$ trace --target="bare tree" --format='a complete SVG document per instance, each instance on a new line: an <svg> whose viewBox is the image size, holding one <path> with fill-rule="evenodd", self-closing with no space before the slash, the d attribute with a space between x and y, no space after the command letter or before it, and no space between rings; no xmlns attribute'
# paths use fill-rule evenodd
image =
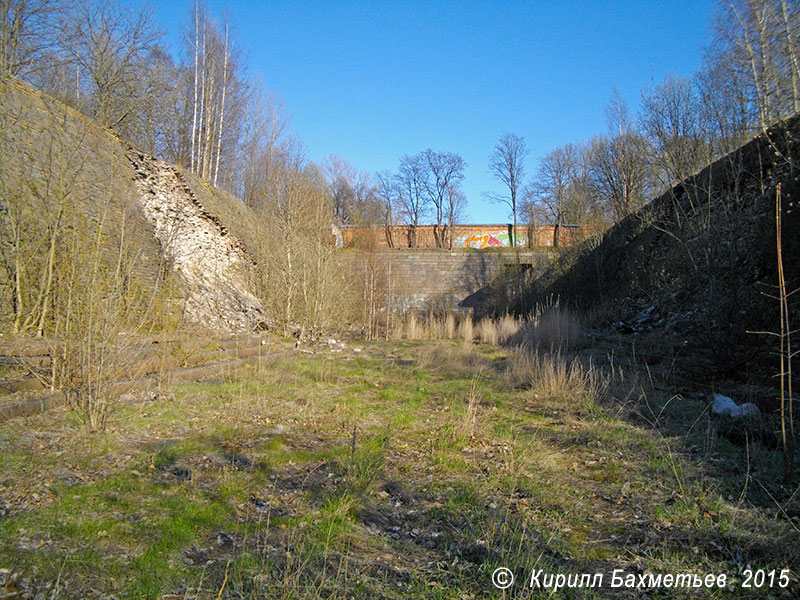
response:
<svg viewBox="0 0 800 600"><path fill-rule="evenodd" d="M427 165L422 154L418 154L413 156L405 155L401 158L400 165L396 178L397 197L400 214L405 221L408 229L407 243L409 247L417 247L417 229L421 221L427 213L428 207L428 198L426 194L426 180L428 176Z"/></svg>
<svg viewBox="0 0 800 600"><path fill-rule="evenodd" d="M184 162L185 150L183 142L185 138L185 76L164 48L155 47L148 54L139 70L140 75L136 82L137 95L149 98L121 124L118 129L123 136L151 155L161 157L178 164Z"/></svg>
<svg viewBox="0 0 800 600"><path fill-rule="evenodd" d="M388 247L393 249L394 245L394 240L392 228L395 224L394 219L395 208L398 200L397 180L388 170L377 174L376 178L378 183L376 192L381 208L385 239Z"/></svg>
<svg viewBox="0 0 800 600"><path fill-rule="evenodd" d="M610 135L622 135L633 130L634 126L630 114L627 103L621 95L616 87L613 90L611 99L605 108L606 119Z"/></svg>
<svg viewBox="0 0 800 600"><path fill-rule="evenodd" d="M247 93L245 81L240 74L242 67L233 33L226 17L219 23L212 19L206 6L198 1L193 8L191 34L186 37L190 42L186 52L193 57L192 70L192 106L189 168L194 173L216 185L225 184L234 191L237 178L223 166L221 175L221 164L227 156L234 163L236 152L236 147L241 137L243 115L246 111Z"/></svg>
<svg viewBox="0 0 800 600"><path fill-rule="evenodd" d="M194 29L193 48L194 52L193 71L193 111L191 135L191 145L190 168L193 172L195 170L196 148L196 141L197 123L199 108L199 96L200 52L200 9L199 0L196 0L194 8Z"/></svg>
<svg viewBox="0 0 800 600"><path fill-rule="evenodd" d="M75 132L69 137L64 133L70 116L66 108L54 101L47 105L49 121L43 122L42 138L32 138L42 145L41 156L24 157L15 149L25 137L24 125L33 119L26 110L3 109L0 149L5 164L0 165L1 197L0 206L0 256L11 281L13 310L13 333L35 333L39 338L50 331L57 264L62 250L67 220L77 211L76 198L86 159L82 147L85 131Z"/></svg>
<svg viewBox="0 0 800 600"><path fill-rule="evenodd" d="M322 170L325 181L326 192L334 208L334 219L339 224L374 224L383 222L383 212L378 193L378 186L370 173L358 170L341 157L331 154L323 161Z"/></svg>
<svg viewBox="0 0 800 600"><path fill-rule="evenodd" d="M576 195L581 192L579 188L579 180L581 156L579 148L571 143L557 148L546 155L541 161L531 188L531 195L543 214L552 221L555 226L554 235L554 245L559 247L562 243L562 231L563 225L576 216L575 203Z"/></svg>
<svg viewBox="0 0 800 600"><path fill-rule="evenodd" d="M79 72L85 74L80 85L76 86L76 93L84 93L87 97L87 108L91 116L107 126L115 128L125 121L151 99L151 91L148 86L143 89L139 84L141 69L147 57L162 37L162 33L156 24L152 10L146 6L134 8L100 0L76 4L61 28L61 44Z"/></svg>
<svg viewBox="0 0 800 600"><path fill-rule="evenodd" d="M720 2L714 22L714 39L707 57L715 69L723 70L729 80L736 81L751 117L764 130L781 118L800 112L800 52L798 48L800 36L800 8L797 3L786 0L728 0Z"/></svg>
<svg viewBox="0 0 800 600"><path fill-rule="evenodd" d="M131 190L125 185L119 157L93 165L85 145L92 135L88 120L77 119L64 105L43 95L33 106L25 106L31 99L19 90L5 95L0 106L0 261L6 278L0 277L0 288L4 302L1 328L45 338L51 360L50 387L64 392L70 405L91 429L102 429L113 406L114 392L111 381L136 377L141 364L131 347L142 339L136 334L148 332L155 324L164 325L173 312L165 298L160 269L143 268L143 255L148 246L142 218Z"/></svg>
<svg viewBox="0 0 800 600"><path fill-rule="evenodd" d="M647 160L647 142L640 136L634 133L629 132L622 135L609 138L601 135L591 140L587 152L587 169L593 191L606 207L613 221L619 221L629 214L641 208L646 198L649 164Z"/></svg>
<svg viewBox="0 0 800 600"><path fill-rule="evenodd" d="M436 152L428 148L422 154L422 161L427 169L427 174L422 180L430 204L433 208L435 214L434 233L435 243L438 248L443 248L449 245L448 241L453 221L459 206L463 201L463 195L460 191L460 186L464 176L463 172L466 164L458 154L445 152Z"/></svg>
<svg viewBox="0 0 800 600"><path fill-rule="evenodd" d="M288 332L295 327L308 330L346 322L350 296L359 296L346 281L349 272L338 265L331 230L333 208L327 195L325 179L320 169L307 161L300 145L287 142L269 167L269 176L275 181L269 185L253 189L254 196L267 191L276 195L268 199L252 198L258 214L255 255L258 266L257 284L261 298L270 315L271 320Z"/></svg>
<svg viewBox="0 0 800 600"><path fill-rule="evenodd" d="M703 138L700 99L691 79L668 77L662 85L656 86L648 93L643 94L641 113L642 130L648 138L653 152L653 161L665 187L671 187L686 179L708 163L712 156L711 149Z"/></svg>
<svg viewBox="0 0 800 600"><path fill-rule="evenodd" d="M53 34L53 28L61 12L61 3L56 0L0 0L0 72L21 78L41 68L50 49L56 45L56 40Z"/></svg>
<svg viewBox="0 0 800 600"><path fill-rule="evenodd" d="M591 140L585 150L584 160L588 185L591 192L604 208L609 217L615 221L619 221L642 206L649 190L648 184L650 169L648 157L649 151L646 139L636 130L628 112L627 105L616 90L605 110L609 128L609 136L598 136Z"/></svg>
<svg viewBox="0 0 800 600"><path fill-rule="evenodd" d="M375 179L372 174L366 171L358 171L353 186L356 207L355 222L362 224L374 224L383 222L383 213L382 204L379 195L379 184Z"/></svg>
<svg viewBox="0 0 800 600"><path fill-rule="evenodd" d="M445 210L447 218L447 229L446 242L448 249L453 250L453 244L456 234L455 227L457 222L463 217L463 213L467 203L467 199L459 184L448 186L445 197Z"/></svg>
<svg viewBox="0 0 800 600"><path fill-rule="evenodd" d="M355 207L355 198L354 183L356 176L356 171L347 161L337 155L331 154L323 161L322 169L326 181L327 193L333 206L335 220L340 224L351 224Z"/></svg>
<svg viewBox="0 0 800 600"><path fill-rule="evenodd" d="M263 84L257 79L250 82L250 90L243 118L244 127L239 159L241 177L236 187L237 193L245 203L259 211L273 202L277 195L276 185L279 180L275 175L286 147L292 144L289 132L289 121L282 103L277 97L264 91Z"/></svg>
<svg viewBox="0 0 800 600"><path fill-rule="evenodd" d="M715 159L728 154L743 144L757 127L757 117L750 113L742 81L738 79L739 75L717 60L707 58L702 69L694 76L700 100L701 112L701 123L704 138L711 146Z"/></svg>
<svg viewBox="0 0 800 600"><path fill-rule="evenodd" d="M609 136L598 136L591 140L585 150L584 160L586 171L587 181L592 193L605 209L606 213L615 221L619 221L629 214L639 209L644 203L649 187L650 162L648 157L649 149L647 141L636 129L630 116L625 102L615 89L612 99L605 109L609 128Z"/></svg>
<svg viewBox="0 0 800 600"><path fill-rule="evenodd" d="M492 175L507 187L508 192L502 194L490 193L485 195L493 202L502 202L507 204L511 209L513 221L512 246L517 246L516 234L519 193L523 186L524 162L528 154L528 150L524 138L510 133L503 135L495 146L489 157L489 170Z"/></svg>
<svg viewBox="0 0 800 600"><path fill-rule="evenodd" d="M216 159L212 184L217 185L222 138L224 120L226 104L226 95L228 87L228 81L229 75L228 68L230 56L229 51L229 27L227 23L225 25L225 39L223 53L223 58L222 91L219 112L219 118L217 130L217 142Z"/></svg>

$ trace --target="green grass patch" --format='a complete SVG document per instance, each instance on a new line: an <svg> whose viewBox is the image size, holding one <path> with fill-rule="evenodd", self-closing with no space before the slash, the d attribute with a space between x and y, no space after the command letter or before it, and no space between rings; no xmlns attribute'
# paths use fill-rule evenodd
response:
<svg viewBox="0 0 800 600"><path fill-rule="evenodd" d="M497 595L490 580L494 568L507 565L524 574L534 567L557 572L594 572L634 564L658 573L687 568L730 573L739 560L776 568L797 567L797 531L776 517L727 498L730 482L706 471L700 460L688 460L683 438L666 436L616 417L609 399L599 402L577 377L545 394L534 376L523 390L514 386L504 369L514 362L505 349L451 342L376 342L358 357L298 356L240 370L218 380L177 384L155 400L120 407L107 434L87 434L63 412L0 428L0 510L8 505L9 516L0 519L0 563L40 583L59 581L59 596L82 599L94 589L119 598L216 597L233 598L480 598ZM753 468L774 458L770 453L752 451ZM713 449L728 456L735 450L718 443Z"/></svg>

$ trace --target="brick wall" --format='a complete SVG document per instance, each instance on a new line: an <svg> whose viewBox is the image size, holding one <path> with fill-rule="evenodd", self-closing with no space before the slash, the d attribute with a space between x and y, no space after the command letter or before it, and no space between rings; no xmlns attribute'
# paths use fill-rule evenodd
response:
<svg viewBox="0 0 800 600"><path fill-rule="evenodd" d="M452 236L454 249L469 248L511 247L510 237L512 226L507 224L488 224L484 225L456 225L451 232L446 232L446 236ZM375 248L389 248L387 237L387 229L383 226L341 226L341 233L344 247ZM535 227L517 226L517 246L531 248L539 246L555 246L556 227L552 225ZM416 228L416 242L413 247L432 249L437 247L434 233L435 225L421 225ZM394 248L409 248L411 244L411 228L399 225L388 228ZM571 245L583 239L583 229L579 226L561 226L560 237L560 244L564 246Z"/></svg>

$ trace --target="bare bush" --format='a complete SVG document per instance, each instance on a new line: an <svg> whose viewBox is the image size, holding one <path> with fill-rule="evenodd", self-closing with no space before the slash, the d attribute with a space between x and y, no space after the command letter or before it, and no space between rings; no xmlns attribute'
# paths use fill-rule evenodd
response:
<svg viewBox="0 0 800 600"><path fill-rule="evenodd" d="M108 197L103 203L101 217L70 241L73 251L63 258L58 279L57 297L65 300L56 304L54 334L50 340L54 382L64 391L68 404L91 430L103 430L122 388L118 383L141 376L146 365L141 359L142 334L158 330L164 331L179 321L169 313L179 313L179 304L169 308L169 287L145 277L138 271L142 248L138 237L131 233L128 213L135 208L131 199L122 203L117 229L112 229L108 215L112 202Z"/></svg>
<svg viewBox="0 0 800 600"><path fill-rule="evenodd" d="M345 326L364 314L357 308L362 290L350 284L347 271L336 253L330 228L332 209L314 167L305 162L300 148L290 147L283 150L279 159L273 157L270 167L271 185L252 190L251 198L259 213L257 219L261 234L253 237L255 246L252 250L257 264L255 283L258 287L257 293L267 310L270 320L286 333L295 328L318 330Z"/></svg>

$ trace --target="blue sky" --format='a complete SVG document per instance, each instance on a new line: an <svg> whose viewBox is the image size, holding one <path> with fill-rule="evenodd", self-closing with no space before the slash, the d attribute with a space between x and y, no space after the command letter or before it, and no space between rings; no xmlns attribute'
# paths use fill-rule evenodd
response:
<svg viewBox="0 0 800 600"><path fill-rule="evenodd" d="M508 131L524 137L531 151L526 167L532 175L540 158L558 145L586 139L606 131L604 111L615 86L635 111L643 88L660 83L667 74L690 75L700 67L714 5L712 0L514 2L492 1L347 1L238 1L208 3L215 15L227 9L251 71L258 71L266 86L284 101L294 131L304 143L310 160L319 161L333 152L363 171L396 170L400 157L429 148L459 153L468 164L464 186L469 205L465 222L507 222L509 215L506 205L486 204L481 192L502 190L487 171L488 156L499 137ZM176 0L155 4L170 42L177 46L181 24L187 20L194 0Z"/></svg>

